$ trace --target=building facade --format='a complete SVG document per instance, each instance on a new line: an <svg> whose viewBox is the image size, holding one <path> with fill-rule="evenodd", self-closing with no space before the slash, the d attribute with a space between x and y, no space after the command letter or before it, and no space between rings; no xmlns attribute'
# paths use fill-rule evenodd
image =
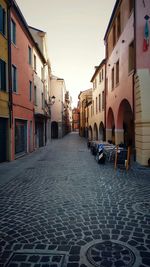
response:
<svg viewBox="0 0 150 267"><path fill-rule="evenodd" d="M52 106L51 104L51 138L62 138L66 133L67 116L66 97L67 96L66 94L67 92L65 83L64 79L56 77L57 76L52 75L51 78L51 97L55 96L55 102Z"/></svg>
<svg viewBox="0 0 150 267"><path fill-rule="evenodd" d="M79 132L79 126L80 112L79 108L77 107L78 108L73 108L72 113L72 131Z"/></svg>
<svg viewBox="0 0 150 267"><path fill-rule="evenodd" d="M134 101L134 96L133 94L134 88L133 84L134 74L134 17L133 6L129 5L134 1L124 0L122 1L117 1L115 6L105 35L106 53L106 118L106 140L111 140L113 143L118 144L122 142L128 144L134 144L134 113L133 109Z"/></svg>
<svg viewBox="0 0 150 267"><path fill-rule="evenodd" d="M79 135L82 137L88 137L88 129L89 127L87 119L88 120L86 113L87 115L87 111L86 110L89 104L90 102L91 104L92 98L92 90L91 88L84 91L81 91L78 97L79 101L80 118L79 129Z"/></svg>
<svg viewBox="0 0 150 267"><path fill-rule="evenodd" d="M10 118L9 109L9 94L8 73L8 8L7 1L3 0L0 0L0 162L3 162L10 159L10 150L9 146L10 140L10 124L11 122L9 118Z"/></svg>
<svg viewBox="0 0 150 267"><path fill-rule="evenodd" d="M37 148L46 145L47 142L50 138L50 108L49 104L50 90L50 83L51 67L48 58L47 48L46 41L46 33L38 29L32 27L28 27L36 43L38 43L39 50L38 50L34 47L33 50L33 58L34 80L34 106L35 128L35 139L34 137L35 148ZM41 53L38 52L40 51Z"/></svg>
<svg viewBox="0 0 150 267"><path fill-rule="evenodd" d="M93 85L92 92L92 102L87 108L87 119L89 116L88 124L89 124L88 128L89 132L89 136L91 140L91 136L92 136L94 140L99 140L104 141L105 139L105 116L104 118L105 112L104 114L105 106L105 60L103 60L100 64L99 66L95 67L95 71L92 77L91 81Z"/></svg>
<svg viewBox="0 0 150 267"><path fill-rule="evenodd" d="M149 43L150 21L150 1L140 1L136 0L134 9L135 17L136 18L134 23L135 25L135 44L136 42L135 49L136 54L135 65L134 88L134 96L135 128L135 142L136 156L136 160L143 165L147 165L150 158L150 109L149 105L150 93L150 50Z"/></svg>
<svg viewBox="0 0 150 267"><path fill-rule="evenodd" d="M12 145L11 150L11 159L13 160L20 156L33 151L34 147L34 141L33 137L34 129L34 103L33 94L34 74L32 66L32 56L34 44L34 41L28 29L28 27L16 3L13 0L11 7L11 61L12 69L11 67L12 85L12 93L13 115L13 120L11 134Z"/></svg>
<svg viewBox="0 0 150 267"><path fill-rule="evenodd" d="M149 25L150 1L117 0L104 37L106 48L106 126L106 140L111 140L113 143L118 144L122 142L135 148L137 162L147 165L150 157L150 126L149 107L148 100L150 96L149 86L150 76L149 72L150 68L150 50L148 45L149 41Z"/></svg>

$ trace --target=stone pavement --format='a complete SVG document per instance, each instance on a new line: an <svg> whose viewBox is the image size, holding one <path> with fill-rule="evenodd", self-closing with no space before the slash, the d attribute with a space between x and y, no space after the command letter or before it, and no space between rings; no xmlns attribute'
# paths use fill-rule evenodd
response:
<svg viewBox="0 0 150 267"><path fill-rule="evenodd" d="M97 163L87 148L85 140L74 133L72 133L60 140L55 140L44 148L40 149L33 153L10 163L5 163L0 165L0 267L4 266L13 267L133 267L146 267L150 266L150 173L143 168L132 168L127 172L123 169L114 170L112 164L98 165Z"/></svg>

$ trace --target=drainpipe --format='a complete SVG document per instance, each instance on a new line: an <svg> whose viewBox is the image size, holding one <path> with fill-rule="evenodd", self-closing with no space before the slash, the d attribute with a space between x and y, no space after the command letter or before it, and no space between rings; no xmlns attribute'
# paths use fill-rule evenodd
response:
<svg viewBox="0 0 150 267"><path fill-rule="evenodd" d="M104 88L104 99L105 103L104 110L104 121L105 131L105 135L104 138L106 142L106 89L109 89L105 87L107 86L106 79L106 73L107 75L106 70L107 72L106 64L107 60L105 58L105 81L104 85L105 83Z"/></svg>
<svg viewBox="0 0 150 267"><path fill-rule="evenodd" d="M8 102L9 108L9 112L10 124L10 128L12 128L13 120L13 110L12 105L13 107L12 91L12 71L11 64L12 66L11 59L11 9L12 1L9 1L8 4L7 22L7 28L8 44L8 80L9 96L9 104Z"/></svg>
<svg viewBox="0 0 150 267"><path fill-rule="evenodd" d="M133 101L132 99L133 103L133 114L134 130L134 136L133 134L134 138L133 142L134 148L134 161L136 161L136 156L135 141L135 77L137 69L136 54L136 0L134 0L134 11L133 9L134 15L134 71L132 81L132 97Z"/></svg>

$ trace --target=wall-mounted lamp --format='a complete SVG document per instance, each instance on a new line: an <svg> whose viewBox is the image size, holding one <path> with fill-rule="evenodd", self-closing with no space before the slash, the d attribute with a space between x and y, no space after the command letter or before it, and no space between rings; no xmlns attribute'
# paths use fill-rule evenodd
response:
<svg viewBox="0 0 150 267"><path fill-rule="evenodd" d="M55 98L57 97L53 96L51 97L49 97L49 104L52 105L55 103Z"/></svg>
<svg viewBox="0 0 150 267"><path fill-rule="evenodd" d="M122 43L125 43L125 40L122 40Z"/></svg>

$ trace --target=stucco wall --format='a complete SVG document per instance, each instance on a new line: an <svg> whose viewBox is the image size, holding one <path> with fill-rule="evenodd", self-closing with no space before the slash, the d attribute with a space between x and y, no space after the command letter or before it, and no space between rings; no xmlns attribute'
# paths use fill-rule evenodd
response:
<svg viewBox="0 0 150 267"><path fill-rule="evenodd" d="M107 64L107 70L108 88L106 98L107 103L106 110L106 119L108 116L108 111L110 107L111 107L114 113L115 123L115 127L118 127L117 122L119 114L118 113L120 104L123 99L127 99L130 104L131 108L133 108L133 94L132 90L133 86L133 72L129 73L129 44L133 41L134 37L133 18L133 13L132 13L126 24L126 26L119 39L111 55L108 59ZM113 67L115 72L114 78L116 74L116 63L119 59L119 82L118 84L114 83L114 88L112 89L112 69Z"/></svg>
<svg viewBox="0 0 150 267"><path fill-rule="evenodd" d="M148 160L150 157L150 110L149 106L150 92L150 71L145 69L141 69L143 70L138 70L137 73L135 80L135 141L136 149L137 161L141 164L146 165L148 164Z"/></svg>
<svg viewBox="0 0 150 267"><path fill-rule="evenodd" d="M34 102L34 96L33 92L34 88L33 79L34 75L32 66L29 65L28 58L28 46L30 46L33 53L33 45L32 41L20 21L14 10L12 8L11 13L11 17L14 21L16 24L16 45L12 44L12 64L16 66L17 70L17 93L13 93L13 111L14 123L16 118L18 119L22 119L28 121L27 142L27 152L32 151L33 149L33 137L32 135L32 140L30 140L30 126L29 128L30 123L28 122L32 121L32 128L34 125L34 116L33 112ZM12 133L12 159L16 158L15 157L15 125L13 122ZM29 95L29 81L32 81L32 99L30 102ZM34 131L34 129L32 129L32 134ZM32 146L31 148L31 144L32 142Z"/></svg>
<svg viewBox="0 0 150 267"><path fill-rule="evenodd" d="M6 74L8 78L8 71L7 73L8 65L8 51L7 34L7 22L6 24L6 35L4 36L0 32L0 59L2 59L6 64ZM8 101L8 81L6 81L7 90L6 92L2 91L0 91L0 116L3 117L7 117L9 116ZM7 21L7 7L5 1L1 0L0 1L0 5L5 9L6 15L6 23Z"/></svg>

